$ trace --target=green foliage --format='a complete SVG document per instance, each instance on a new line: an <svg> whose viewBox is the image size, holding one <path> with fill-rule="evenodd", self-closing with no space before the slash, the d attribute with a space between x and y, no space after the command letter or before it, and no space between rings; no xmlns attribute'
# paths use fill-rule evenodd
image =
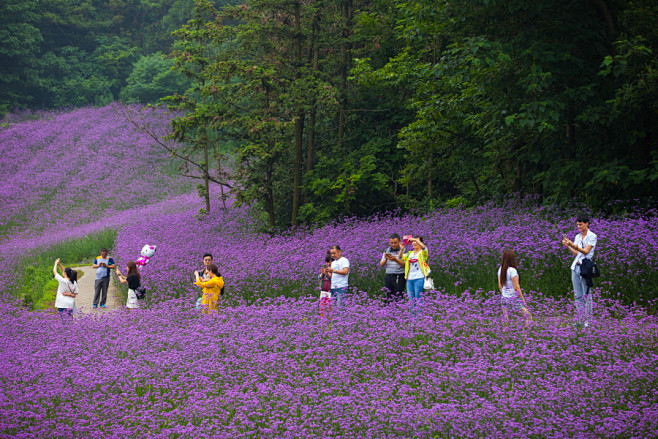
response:
<svg viewBox="0 0 658 439"><path fill-rule="evenodd" d="M91 103L97 105L105 105L113 101L112 86L112 81L107 77L91 55L73 46L66 46L47 53L41 59L41 68L43 72L39 80L40 86L44 91L38 102L44 106L51 107L76 106L83 106Z"/></svg>
<svg viewBox="0 0 658 439"><path fill-rule="evenodd" d="M195 11L202 10L205 18L200 21L196 18L177 33L181 40L173 54L179 70L194 79L197 87L178 99L176 109L189 112L173 124L180 140L191 142L183 134L205 132L208 137L234 140L239 166L231 178L236 183L233 189L238 203L253 203L263 208L270 228L283 227L342 215L371 213L391 198L391 182L395 186L396 167L394 159L402 159L401 152L395 146L395 131L405 119L394 98L386 102L379 96L348 91L350 84L347 77L352 61L349 53L379 51L384 45L390 51L395 45L390 29L392 6L390 1L375 2L370 7L360 1L337 10L333 4L319 1L306 4L299 2L276 3L259 0L251 0L242 5L217 10L206 2L195 1ZM353 29L342 25L362 28L368 35L345 38ZM356 9L369 15L358 22L353 15ZM380 31L387 36L378 35L375 43L369 38ZM339 43L342 50L333 50ZM375 108L383 103L384 109Z"/></svg>
<svg viewBox="0 0 658 439"><path fill-rule="evenodd" d="M121 100L127 103L139 102L142 103L154 103L163 97L175 94L183 94L190 85L190 81L178 72L173 69L174 65L173 61L164 57L160 53L141 57L134 65L132 71L128 77L126 86L121 91Z"/></svg>
<svg viewBox="0 0 658 439"><path fill-rule="evenodd" d="M598 208L615 199L656 194L655 188L656 112L656 67L653 55L658 45L654 23L658 12L651 2L616 5L606 2L570 4L567 15L562 1L502 3L477 1L445 2L439 6L430 0L397 1L400 14L396 31L407 47L379 69L373 69L371 60L360 60L353 72L361 85L375 91L387 86L405 97L404 105L415 113L415 119L400 130L400 145L407 150L409 161L399 182L408 186L414 198L462 196L475 201L517 192L542 194L547 203L560 203L578 195ZM617 17L625 34L613 28Z"/></svg>
<svg viewBox="0 0 658 439"><path fill-rule="evenodd" d="M46 108L94 104L101 105L119 97L136 60L141 56L169 50L173 40L171 33L189 19L193 0L131 0L113 1L89 0L6 0L0 6L0 114L17 107ZM177 81L166 75L154 81L147 82L152 86L170 86ZM127 94L135 94L134 89ZM167 87L165 94L172 89ZM220 0L218 4L228 3Z"/></svg>
<svg viewBox="0 0 658 439"><path fill-rule="evenodd" d="M308 182L307 187L311 194L309 197L311 201L303 206L302 218L308 222L324 222L345 215L350 215L353 211L362 212L367 208L369 200L385 197L388 181L387 175L378 171L375 157L368 155L359 158L356 154L336 162L323 163L313 171L307 174ZM324 170L334 169L338 168L338 174L330 177Z"/></svg>
<svg viewBox="0 0 658 439"><path fill-rule="evenodd" d="M37 78L37 71L33 57L38 53L42 38L38 25L39 17L37 12L38 4L37 0L3 0L0 4L0 115L11 110L15 107L21 107L31 102L32 98L26 84L32 83Z"/></svg>

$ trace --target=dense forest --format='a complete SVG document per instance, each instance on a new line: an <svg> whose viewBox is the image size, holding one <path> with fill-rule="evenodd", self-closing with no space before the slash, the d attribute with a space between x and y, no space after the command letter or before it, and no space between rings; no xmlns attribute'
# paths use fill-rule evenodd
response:
<svg viewBox="0 0 658 439"><path fill-rule="evenodd" d="M514 194L536 194L546 204L561 205L576 198L595 208L613 209L617 202L656 195L658 172L658 5L655 1L581 0L514 1L476 0L448 1L424 0L246 0L239 2L200 0L52 0L34 1L4 0L0 28L0 104L5 111L18 107L40 108L102 104L118 99L128 102L154 102L163 96L170 109L177 111L168 141L184 146L171 148L174 155L196 153L197 176L204 181L199 190L212 209L208 186L216 183L232 191L238 201L258 204L270 227L319 222L345 215L366 215L385 210L476 204ZM225 166L227 152L235 163L229 169Z"/></svg>
<svg viewBox="0 0 658 439"><path fill-rule="evenodd" d="M185 89L187 85L184 76L171 71L172 62L161 55L170 52L174 39L171 32L185 24L192 14L193 0L3 0L0 4L0 114L18 108L49 108L72 107L92 104L103 105L121 98L127 101L149 101Z"/></svg>

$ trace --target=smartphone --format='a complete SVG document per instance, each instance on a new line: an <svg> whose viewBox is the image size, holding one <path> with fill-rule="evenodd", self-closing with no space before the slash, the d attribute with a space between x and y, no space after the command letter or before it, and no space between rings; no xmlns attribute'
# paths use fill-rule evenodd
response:
<svg viewBox="0 0 658 439"><path fill-rule="evenodd" d="M410 241L413 237L413 235L404 235L403 238L403 245L405 245L405 246L410 244Z"/></svg>

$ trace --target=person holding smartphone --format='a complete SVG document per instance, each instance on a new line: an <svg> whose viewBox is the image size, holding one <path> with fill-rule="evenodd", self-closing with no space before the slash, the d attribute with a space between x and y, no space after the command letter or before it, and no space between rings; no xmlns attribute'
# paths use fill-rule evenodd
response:
<svg viewBox="0 0 658 439"><path fill-rule="evenodd" d="M425 277L429 275L430 270L427 262L428 256L428 250L423 242L422 237L418 236L408 240L412 244L413 250L404 255L402 259L405 263L405 277L407 281L407 292L410 303L410 307L412 314L420 313L422 306L422 294L424 287Z"/></svg>
<svg viewBox="0 0 658 439"><path fill-rule="evenodd" d="M107 294L109 286L110 276L111 270L115 270L116 266L113 258L108 256L108 250L105 248L101 248L101 255L94 260L93 268L96 268L96 276L94 290L93 308L97 308L100 304L100 308L106 308Z"/></svg>
<svg viewBox="0 0 658 439"><path fill-rule="evenodd" d="M203 268L198 271L200 277L203 281L207 281L211 279L210 271L209 271L208 267L213 264L213 256L210 252L203 254ZM195 309L198 310L203 309L202 300L203 302L203 296L197 298L195 305Z"/></svg>
<svg viewBox="0 0 658 439"><path fill-rule="evenodd" d="M406 283L404 278L405 268L405 262L402 260L404 249L401 245L400 237L396 232L389 236L389 246L383 254L379 264L381 267L385 267L386 272L385 277L386 298L388 301L395 300L399 300L403 298Z"/></svg>
<svg viewBox="0 0 658 439"><path fill-rule="evenodd" d="M135 261L128 261L126 266L127 274L124 276L117 267L116 271L117 277L122 284L128 284L128 290L126 307L130 309L139 309L140 307L136 292L136 291L141 285L141 276L137 268L137 265Z"/></svg>
<svg viewBox="0 0 658 439"><path fill-rule="evenodd" d="M206 281L201 277L199 271L195 271L195 280L194 284L202 288L202 302L203 312L208 313L217 310L217 306L221 296L221 294L224 284L223 278L219 272L217 265L213 264L209 264L208 269L210 279Z"/></svg>
<svg viewBox="0 0 658 439"><path fill-rule="evenodd" d="M586 283L586 279L580 275L580 265L584 259L593 259L594 253L597 243L597 235L589 230L589 216L585 214L580 214L577 218L576 225L579 232L572 241L565 237L562 238L562 243L575 258L572 262L571 267L571 273L577 317L574 326L579 327L583 326L588 328L592 315L592 307L593 303L590 291Z"/></svg>

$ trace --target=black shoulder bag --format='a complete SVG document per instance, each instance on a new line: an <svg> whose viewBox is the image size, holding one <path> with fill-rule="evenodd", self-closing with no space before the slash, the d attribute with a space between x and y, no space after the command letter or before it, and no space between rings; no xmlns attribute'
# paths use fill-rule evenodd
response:
<svg viewBox="0 0 658 439"><path fill-rule="evenodd" d="M585 257L580 264L580 273L581 277L585 278L588 289L587 293L589 293L589 288L593 286L593 278L601 276L600 270L596 264L592 260ZM581 238L581 244L583 249L586 248Z"/></svg>

